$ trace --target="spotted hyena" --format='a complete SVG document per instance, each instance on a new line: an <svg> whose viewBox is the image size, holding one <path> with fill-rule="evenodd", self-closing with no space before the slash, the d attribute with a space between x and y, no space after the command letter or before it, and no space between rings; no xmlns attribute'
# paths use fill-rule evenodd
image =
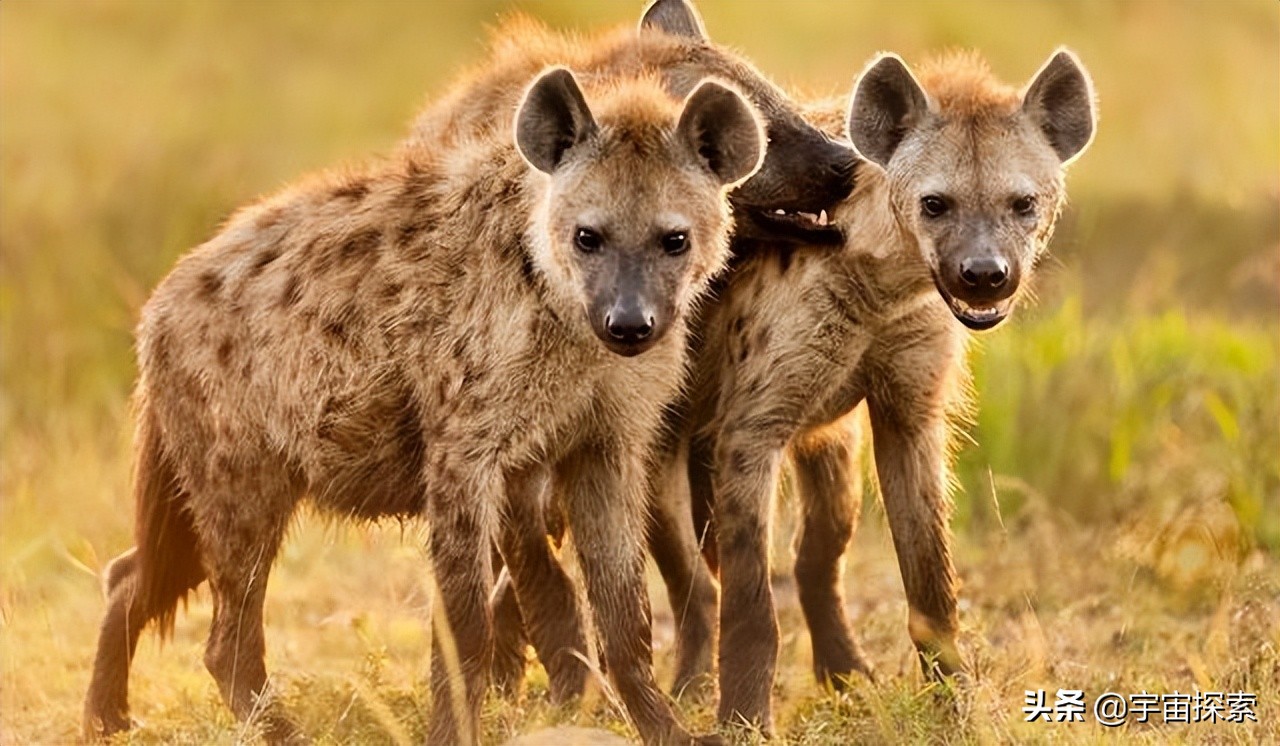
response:
<svg viewBox="0 0 1280 746"><path fill-rule="evenodd" d="M664 409L681 385L689 309L727 258L731 216L727 192L758 169L766 144L758 112L731 85L710 80L675 98L653 76L583 76L557 66L530 74L504 117L464 143L421 143L367 168L311 178L234 215L217 235L183 258L147 301L138 330L136 545L108 569L109 598L84 717L91 734L128 728L127 677L140 630L151 621L171 629L178 600L207 579L215 603L205 663L234 714L261 722L272 741L298 733L267 692L262 615L268 575L291 517L302 500L356 518L425 514L437 593L433 640L431 744L474 743L492 654L490 552L505 516L518 515L550 474L563 492L610 673L634 723L646 743L691 742L652 680L643 551L646 458Z"/></svg>
<svg viewBox="0 0 1280 746"><path fill-rule="evenodd" d="M833 223L846 234L843 248L747 252L701 320L690 394L668 444L655 510L654 549L672 595L686 607L678 669L687 680L708 670L716 625L715 585L702 562L680 485L686 475L697 515L712 512L721 594L718 620L720 719L770 724L770 692L778 648L768 552L772 498L783 462L789 458L802 512L794 571L812 641L816 676L838 686L852 672L871 673L843 612L841 558L854 530L861 497L856 463L856 408L865 400L870 417L876 469L909 605L908 630L927 673L943 676L963 670L955 639L957 628L955 573L949 550L949 415L964 404L966 329L991 329L1009 315L1047 246L1065 196L1064 169L1092 140L1095 118L1091 80L1072 52L1055 53L1021 93L997 82L976 54L955 54L931 61L916 76L893 54L879 57L860 75L848 110L836 103L815 106L811 116L831 131L843 127L866 162L858 168L856 190L833 213Z"/></svg>
<svg viewBox="0 0 1280 746"><path fill-rule="evenodd" d="M465 77L457 87L426 108L417 119L406 147L458 147L487 132L502 119L525 81L544 64L566 64L585 78L624 75L652 75L672 96L683 97L707 74L734 83L759 110L769 134L769 145L761 169L731 193L735 235L779 245L839 245L842 234L827 221L827 212L853 189L855 156L848 145L806 121L794 103L743 58L709 41L702 19L687 0L657 0L646 9L638 29L627 28L585 39L553 33L524 17L507 20L496 29L494 59ZM525 668L524 643L530 640L548 670L553 700L562 701L582 692L588 671L581 658L588 650L583 624L567 621L579 618L575 589L554 555L548 552L544 532L561 533L558 516L548 523L542 510L531 508L507 524L534 529L503 534L502 551L508 571L522 576L513 585L510 574L501 574L495 601L498 635L495 681L505 688L517 687ZM517 599L516 589L521 586L538 589Z"/></svg>

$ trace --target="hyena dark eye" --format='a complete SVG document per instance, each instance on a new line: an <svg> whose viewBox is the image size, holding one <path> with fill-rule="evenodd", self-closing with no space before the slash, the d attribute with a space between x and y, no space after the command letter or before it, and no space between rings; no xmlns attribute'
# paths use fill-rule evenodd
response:
<svg viewBox="0 0 1280 746"><path fill-rule="evenodd" d="M603 245L603 238L601 234L589 228L579 227L576 232L574 242L576 247L584 253L594 253L600 250Z"/></svg>
<svg viewBox="0 0 1280 746"><path fill-rule="evenodd" d="M689 248L689 241L687 233L682 231L667 233L662 239L662 245L664 250L668 255L675 256L685 253Z"/></svg>
<svg viewBox="0 0 1280 746"><path fill-rule="evenodd" d="M1013 210L1020 216L1029 216L1035 214L1036 204L1036 199L1034 195L1025 195L1015 199L1012 203Z"/></svg>
<svg viewBox="0 0 1280 746"><path fill-rule="evenodd" d="M926 195L920 199L921 209L923 214L929 217L934 218L940 217L948 211L949 205L947 201L942 197L938 195Z"/></svg>

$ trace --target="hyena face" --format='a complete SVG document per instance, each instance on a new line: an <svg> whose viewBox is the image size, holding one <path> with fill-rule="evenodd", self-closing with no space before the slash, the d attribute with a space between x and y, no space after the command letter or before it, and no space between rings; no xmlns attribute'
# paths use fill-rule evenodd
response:
<svg viewBox="0 0 1280 746"><path fill-rule="evenodd" d="M899 57L884 54L871 64L856 84L849 120L850 139L861 154L886 169L894 212L903 229L914 235L939 291L958 320L971 329L991 329L1009 315L1025 281L1045 249L1064 197L1063 166L1079 155L1092 139L1095 121L1090 79L1073 54L1061 49L1045 64L1022 94L992 81L983 63L971 56L952 56L922 71L919 84Z"/></svg>
<svg viewBox="0 0 1280 746"><path fill-rule="evenodd" d="M679 106L654 81L638 80L612 86L597 97L594 116L572 74L560 67L542 75L527 93L516 118L516 144L529 163L549 177L543 203L536 209L532 240L536 265L559 291L584 310L593 332L612 351L625 356L637 355L653 346L686 310L727 257L731 221L725 192L757 170L765 149L764 133L753 108L736 92L716 82L704 82Z"/></svg>
<svg viewBox="0 0 1280 746"><path fill-rule="evenodd" d="M683 95L708 76L730 81L755 105L767 127L769 145L762 166L730 196L736 217L735 236L739 238L814 244L839 244L843 239L841 232L827 221L826 212L853 192L856 154L803 119L794 103L779 89L739 57L711 44L701 19L689 0L654 0L642 18L641 28L661 31L683 39L685 44L681 54L664 65L663 73L675 94Z"/></svg>

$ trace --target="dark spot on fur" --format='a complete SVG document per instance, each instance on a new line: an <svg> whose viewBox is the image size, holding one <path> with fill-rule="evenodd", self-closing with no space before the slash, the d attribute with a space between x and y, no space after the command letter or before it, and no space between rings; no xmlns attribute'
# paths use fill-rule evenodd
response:
<svg viewBox="0 0 1280 746"><path fill-rule="evenodd" d="M210 299L215 297L222 287L223 283L223 278L217 271L209 270L200 274L198 279L200 296L205 299Z"/></svg>
<svg viewBox="0 0 1280 746"><path fill-rule="evenodd" d="M333 199L345 199L362 200L369 192L369 187L367 183L362 181L352 181L333 190L332 195Z"/></svg>
<svg viewBox="0 0 1280 746"><path fill-rule="evenodd" d="M280 305L287 308L296 305L301 297L302 288L299 278L295 275L290 275L286 282L281 296Z"/></svg>
<svg viewBox="0 0 1280 746"><path fill-rule="evenodd" d="M406 165L403 187L396 198L396 203L400 208L415 212L421 212L430 208L434 198L434 192L440 179L438 175L430 170L423 164L410 160Z"/></svg>
<svg viewBox="0 0 1280 746"><path fill-rule="evenodd" d="M336 319L326 322L323 328L323 332L328 336L339 342L345 342L347 339L347 331L346 324L341 320Z"/></svg>
<svg viewBox="0 0 1280 746"><path fill-rule="evenodd" d="M464 365L463 388L466 388L478 385L486 379L488 374L488 370L482 366L477 366L467 361Z"/></svg>
<svg viewBox="0 0 1280 746"><path fill-rule="evenodd" d="M767 348L771 335L771 329L767 324L762 326L755 333L753 341L753 345L758 348Z"/></svg>
<svg viewBox="0 0 1280 746"><path fill-rule="evenodd" d="M250 269L250 274L255 276L261 273L263 269L276 260L281 254L280 249L273 247L264 250L255 257Z"/></svg>
<svg viewBox="0 0 1280 746"><path fill-rule="evenodd" d="M395 240L395 244L397 248L402 248L412 244L420 233L426 229L426 225L418 221L411 221L402 224L399 226Z"/></svg>
<svg viewBox="0 0 1280 746"><path fill-rule="evenodd" d="M390 282L383 284L379 291L381 298L385 300L390 301L398 299L404 290L403 284L399 283Z"/></svg>
<svg viewBox="0 0 1280 746"><path fill-rule="evenodd" d="M470 349L470 345L468 341L465 337L459 336L453 342L451 346L451 354L454 360L465 360L469 355Z"/></svg>
<svg viewBox="0 0 1280 746"><path fill-rule="evenodd" d="M736 316L732 322L731 327L731 331L736 335L741 333L744 327L745 321L744 317L740 316Z"/></svg>
<svg viewBox="0 0 1280 746"><path fill-rule="evenodd" d="M225 368L230 365L232 354L234 350L234 342L230 337L226 337L220 343L217 350L217 358L220 366Z"/></svg>
<svg viewBox="0 0 1280 746"><path fill-rule="evenodd" d="M369 229L360 232L353 236L341 246L341 259L348 260L366 255L378 247L381 242L381 232L376 229Z"/></svg>
<svg viewBox="0 0 1280 746"><path fill-rule="evenodd" d="M748 357L749 353L749 345L743 344L740 349L737 356L737 362L740 364L745 362Z"/></svg>

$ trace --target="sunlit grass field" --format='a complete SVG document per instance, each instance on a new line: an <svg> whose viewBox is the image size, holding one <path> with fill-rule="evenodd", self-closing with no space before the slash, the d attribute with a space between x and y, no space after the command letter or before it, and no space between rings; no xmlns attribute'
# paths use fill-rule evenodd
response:
<svg viewBox="0 0 1280 746"><path fill-rule="evenodd" d="M817 95L843 91L873 52L889 48L911 61L948 46L979 47L1009 82L1024 82L1058 44L1074 47L1096 79L1102 115L1098 139L1069 175L1071 202L1038 285L1039 302L972 346L978 409L959 456L955 521L964 644L974 676L955 691L925 684L907 638L905 602L881 508L869 498L847 568L848 607L879 676L839 694L821 690L809 672L808 639L789 583L791 508L783 493L774 548L784 649L775 697L781 743L1274 742L1280 726L1280 9L1270 0L1227 2L737 2L699 2L713 38L738 47L783 84ZM0 743L63 743L75 738L103 601L97 576L109 559L131 545L129 390L133 379L132 326L151 287L234 208L307 172L390 149L415 109L484 53L484 27L510 6L502 2L3 1L0 22ZM267 604L268 667L308 734L320 743L400 743L421 741L427 716L428 598L420 525L354 526L304 514L272 575ZM200 658L211 607L202 591L164 648L144 637L130 688L138 727L122 743L230 743L253 738L224 708ZM1025 690L1105 692L1242 691L1258 694L1257 723L1099 726L1089 712L1084 723L1022 723ZM572 723L631 733L604 693L591 694L581 708L554 709L545 701L545 679L536 670L521 702L489 701L484 726L493 742L546 725ZM637 20L642 4L550 1L519 4L555 27L586 29ZM671 617L655 575L656 652L661 680L670 676ZM714 705L697 699L680 705L695 726L713 728Z"/></svg>

